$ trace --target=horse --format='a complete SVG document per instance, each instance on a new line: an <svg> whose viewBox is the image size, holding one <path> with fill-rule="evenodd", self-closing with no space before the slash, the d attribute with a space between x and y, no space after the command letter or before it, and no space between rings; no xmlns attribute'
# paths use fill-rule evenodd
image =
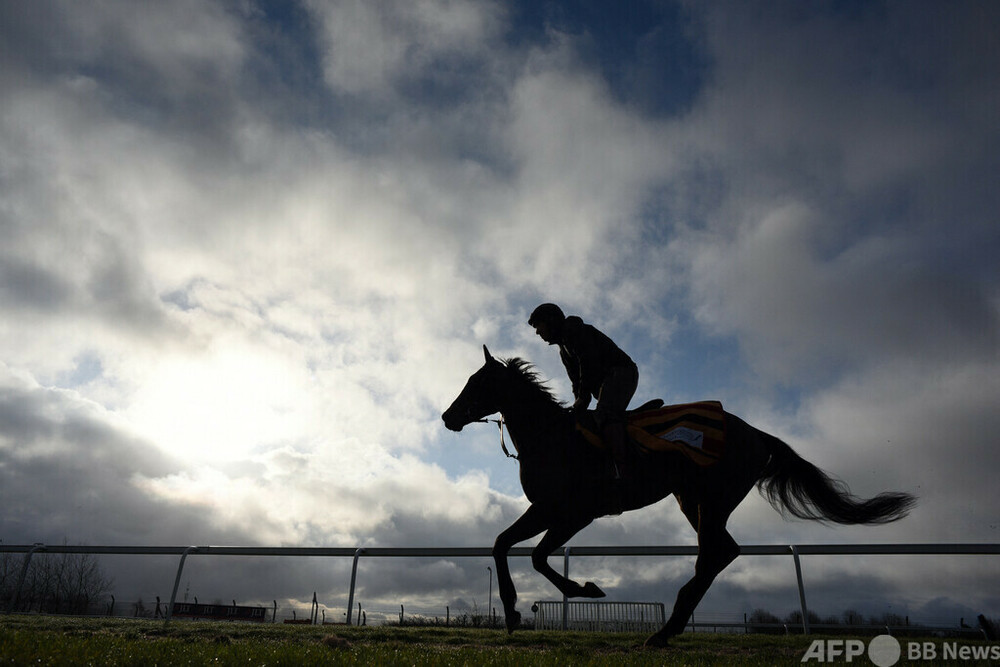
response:
<svg viewBox="0 0 1000 667"><path fill-rule="evenodd" d="M500 412L517 453L522 489L530 504L527 510L497 537L492 551L508 634L516 631L522 617L516 609L517 596L506 558L513 545L544 533L531 555L532 566L568 598L600 598L606 595L593 581L580 584L559 574L548 564L548 557L596 518L641 508L674 494L682 512L697 533L698 549L694 576L679 589L671 615L664 626L646 640L646 646L666 647L670 638L680 634L715 578L740 555L740 547L727 530L727 519L755 485L776 510L803 519L842 524L885 524L905 517L916 501L908 493L886 492L865 500L853 496L846 485L800 457L788 444L724 411L726 453L715 463L705 467L676 452L649 452L638 454L641 465L632 466L632 477L624 484L613 478L609 454L585 441L577 428L576 415L555 398L531 364L519 358L495 359L484 344L485 364L470 377L459 395L442 416L446 428L458 432L468 425Z"/></svg>

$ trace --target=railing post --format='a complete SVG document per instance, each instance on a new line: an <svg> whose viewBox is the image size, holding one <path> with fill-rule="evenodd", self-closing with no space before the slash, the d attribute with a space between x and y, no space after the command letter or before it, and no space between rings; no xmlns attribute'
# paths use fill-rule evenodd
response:
<svg viewBox="0 0 1000 667"><path fill-rule="evenodd" d="M365 552L365 548L358 548L354 553L351 579L347 612L346 624L349 626L351 625L352 610L355 594L356 579L357 575L358 563L361 554Z"/></svg>
<svg viewBox="0 0 1000 667"><path fill-rule="evenodd" d="M563 631L568 630L568 598L564 593L563 598L563 608L562 627ZM569 563L571 548L570 546L564 546L564 569L563 576L568 579L569 577Z"/></svg>
<svg viewBox="0 0 1000 667"><path fill-rule="evenodd" d="M43 551L47 548L41 543L35 543L33 547L26 553L18 581L18 583L8 607L8 613L12 613L16 607L31 560L34 554L39 551Z"/></svg>
<svg viewBox="0 0 1000 667"><path fill-rule="evenodd" d="M803 631L806 635L810 634L807 605L805 596L803 580L801 569L800 558L798 551L797 546L791 544L790 549L793 557L796 573L802 618Z"/></svg>
<svg viewBox="0 0 1000 667"><path fill-rule="evenodd" d="M170 622L183 569L187 556L198 551L198 547L194 546L189 546L183 552L180 559L173 587L169 605L165 615L164 626Z"/></svg>

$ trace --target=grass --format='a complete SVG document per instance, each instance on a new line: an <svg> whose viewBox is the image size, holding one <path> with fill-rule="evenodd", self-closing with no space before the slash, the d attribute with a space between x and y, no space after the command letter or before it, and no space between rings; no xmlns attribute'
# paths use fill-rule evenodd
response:
<svg viewBox="0 0 1000 667"><path fill-rule="evenodd" d="M634 634L539 632L519 632L510 637L502 630L395 627L305 626L174 621L167 627L162 621L17 615L0 617L0 664L67 665L378 665L560 665L798 665L815 636L687 634L675 640L670 649L645 649L641 645L646 636ZM858 658L854 664L871 664Z"/></svg>

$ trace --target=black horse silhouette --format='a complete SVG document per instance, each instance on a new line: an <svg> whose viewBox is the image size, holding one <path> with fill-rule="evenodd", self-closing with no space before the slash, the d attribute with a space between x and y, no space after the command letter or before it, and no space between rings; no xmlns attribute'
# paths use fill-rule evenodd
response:
<svg viewBox="0 0 1000 667"><path fill-rule="evenodd" d="M545 532L532 554L532 566L568 597L600 598L606 595L591 581L583 585L559 575L546 561L553 552L598 517L644 507L674 493L686 518L697 532L699 549L693 577L680 590L668 622L645 642L649 646L665 646L670 637L680 634L715 577L741 553L738 545L726 529L728 517L755 485L778 511L786 511L799 518L847 524L882 524L903 518L916 500L906 493L883 493L865 501L852 496L847 487L797 455L789 446L777 438L751 426L735 415L725 413L726 453L718 462L705 468L674 452L646 453L628 485L618 491L609 473L608 454L585 442L575 427L575 418L542 383L530 364L520 359L496 360L484 345L485 365L470 377L461 394L442 415L446 427L455 432L494 413L501 412L519 456L521 485L530 504L525 513L497 537L493 550L507 630L512 633L521 622L515 607L517 596L507 563L507 553L516 544Z"/></svg>

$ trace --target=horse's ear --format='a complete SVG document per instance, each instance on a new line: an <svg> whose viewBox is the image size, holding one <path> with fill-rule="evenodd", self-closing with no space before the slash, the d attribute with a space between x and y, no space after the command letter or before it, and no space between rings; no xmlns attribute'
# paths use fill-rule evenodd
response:
<svg viewBox="0 0 1000 667"><path fill-rule="evenodd" d="M494 360L486 345L484 343L483 348L485 360L488 363Z"/></svg>

